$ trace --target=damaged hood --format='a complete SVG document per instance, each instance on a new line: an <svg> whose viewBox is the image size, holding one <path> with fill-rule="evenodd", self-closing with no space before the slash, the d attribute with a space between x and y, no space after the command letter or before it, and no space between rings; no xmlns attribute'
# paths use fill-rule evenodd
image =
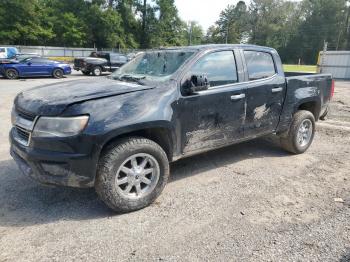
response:
<svg viewBox="0 0 350 262"><path fill-rule="evenodd" d="M101 98L120 95L128 93L151 89L154 87L145 86L127 82L123 82L106 78L90 78L82 80L75 80L52 84L38 87L19 93L15 100L15 105L17 109L35 115L42 115L53 116L61 114L67 107L73 104Z"/></svg>

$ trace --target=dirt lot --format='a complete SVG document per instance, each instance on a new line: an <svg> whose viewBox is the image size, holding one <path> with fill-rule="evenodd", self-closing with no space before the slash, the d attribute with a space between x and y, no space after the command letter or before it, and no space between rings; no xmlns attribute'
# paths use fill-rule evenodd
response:
<svg viewBox="0 0 350 262"><path fill-rule="evenodd" d="M10 112L13 99L18 92L40 84L63 81L44 78L12 81L0 79L0 261L155 261L159 260L172 261L350 261L350 83L338 82L329 120L318 124L318 130L314 143L306 154L295 156L285 153L272 138L260 139L194 157L171 164L172 179L156 203L145 209L134 213L118 215L111 213L98 198L93 190L82 190L48 187L40 185L21 174L10 156L7 135L10 128ZM64 80L84 77L79 75L74 75ZM334 198L342 198L344 203L335 202Z"/></svg>

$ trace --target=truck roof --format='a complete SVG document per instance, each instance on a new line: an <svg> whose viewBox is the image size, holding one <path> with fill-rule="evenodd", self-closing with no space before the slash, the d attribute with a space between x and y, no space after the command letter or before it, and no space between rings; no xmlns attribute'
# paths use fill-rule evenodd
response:
<svg viewBox="0 0 350 262"><path fill-rule="evenodd" d="M247 44L209 44L205 45L199 45L187 46L175 47L171 47L159 48L162 50L201 50L199 51L206 50L212 50L226 48L238 48L251 49L265 51L275 51L275 49L268 47L255 45Z"/></svg>

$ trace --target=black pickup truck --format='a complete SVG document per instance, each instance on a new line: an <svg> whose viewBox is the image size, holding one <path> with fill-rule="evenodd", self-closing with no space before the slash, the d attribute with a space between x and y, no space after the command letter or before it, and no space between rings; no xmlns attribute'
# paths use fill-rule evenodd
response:
<svg viewBox="0 0 350 262"><path fill-rule="evenodd" d="M129 60L127 56L123 54L108 52L97 52L93 51L89 57L82 57L74 59L74 64L73 68L78 71L81 71L85 75L90 75L91 73L95 76L101 76L103 72L112 72L114 71L123 65Z"/></svg>
<svg viewBox="0 0 350 262"><path fill-rule="evenodd" d="M315 131L315 122L325 115L334 90L334 84L331 75L315 74L296 74L285 77L279 55L271 48L248 45L209 45L180 48L155 50L141 54L107 78L76 80L39 87L18 94L15 100L12 115L13 128L10 133L11 154L23 172L42 183L75 187L94 187L103 201L113 210L122 212L140 209L152 203L162 191L169 177L169 162L210 150L267 135L274 134L279 137L283 148L294 154L304 153L312 143Z"/></svg>

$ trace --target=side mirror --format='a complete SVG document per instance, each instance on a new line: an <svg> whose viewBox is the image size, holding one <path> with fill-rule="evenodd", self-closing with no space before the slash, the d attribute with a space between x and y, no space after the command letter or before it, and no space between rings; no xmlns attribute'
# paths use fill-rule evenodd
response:
<svg viewBox="0 0 350 262"><path fill-rule="evenodd" d="M27 66L28 64L29 66L33 63L31 62L27 62Z"/></svg>
<svg viewBox="0 0 350 262"><path fill-rule="evenodd" d="M193 75L184 83L183 87L183 90L186 95L189 95L194 94L199 91L208 90L208 89L210 86L210 84L206 75Z"/></svg>

